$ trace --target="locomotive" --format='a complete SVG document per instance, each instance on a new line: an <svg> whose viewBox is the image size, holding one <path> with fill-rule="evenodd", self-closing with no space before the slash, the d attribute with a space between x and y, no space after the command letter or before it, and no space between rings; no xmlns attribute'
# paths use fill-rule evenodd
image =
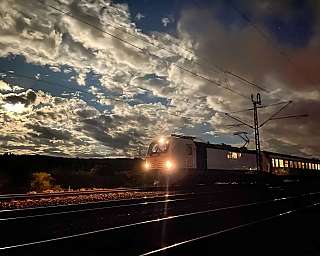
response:
<svg viewBox="0 0 320 256"><path fill-rule="evenodd" d="M156 140L152 141L148 149L144 167L146 171L157 171L167 175L189 171L204 172L211 172L253 173L257 170L256 161L256 154L255 150L250 150L244 147L236 147L224 144L213 144L197 141L195 137L189 136L172 134L171 136L163 137ZM305 158L289 155L265 151L261 151L262 172L279 176L290 175L316 175L320 174L320 159L315 159Z"/></svg>

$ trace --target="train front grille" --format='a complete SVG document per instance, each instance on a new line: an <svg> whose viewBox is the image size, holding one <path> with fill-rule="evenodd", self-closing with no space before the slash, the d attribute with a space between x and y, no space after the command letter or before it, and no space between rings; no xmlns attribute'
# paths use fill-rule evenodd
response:
<svg viewBox="0 0 320 256"><path fill-rule="evenodd" d="M150 165L150 169L163 169L165 165L165 161L163 159L159 159L155 158L153 159L149 159L148 161Z"/></svg>

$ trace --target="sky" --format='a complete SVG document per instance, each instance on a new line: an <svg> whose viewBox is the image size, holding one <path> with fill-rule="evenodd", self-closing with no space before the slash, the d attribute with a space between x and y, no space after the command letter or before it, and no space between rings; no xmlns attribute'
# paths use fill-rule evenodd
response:
<svg viewBox="0 0 320 256"><path fill-rule="evenodd" d="M244 143L234 132L246 131L250 139L249 148L254 148L253 130L244 126L228 126L236 123L224 113L252 108L251 94L261 93L262 105L276 104L259 110L259 119L261 123L285 104L276 103L292 101L278 116L309 114L306 118L272 120L261 128L261 141L262 149L281 153L320 158L320 58L320 1L223 0L142 0L138 1L110 0L6 0L0 2L0 153L29 154L42 154L73 157L138 157L143 156L150 141L158 136L176 133L192 135L212 143L223 143L240 146ZM233 113L233 115L252 124L252 111ZM244 82L242 78L260 87Z"/></svg>

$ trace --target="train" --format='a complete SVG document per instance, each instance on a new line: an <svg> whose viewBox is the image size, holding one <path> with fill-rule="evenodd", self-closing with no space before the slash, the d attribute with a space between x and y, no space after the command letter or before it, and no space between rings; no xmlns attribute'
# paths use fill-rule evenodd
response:
<svg viewBox="0 0 320 256"><path fill-rule="evenodd" d="M144 169L147 171L157 171L167 175L189 171L202 172L212 172L247 173L253 173L257 170L256 159L256 151L248 149L244 147L236 147L225 144L213 144L200 141L195 138L197 137L182 135L172 134L169 136L161 137L151 142L148 148L146 156ZM267 174L279 176L300 175L316 175L320 174L320 160L313 158L307 158L265 151L261 151L261 172Z"/></svg>

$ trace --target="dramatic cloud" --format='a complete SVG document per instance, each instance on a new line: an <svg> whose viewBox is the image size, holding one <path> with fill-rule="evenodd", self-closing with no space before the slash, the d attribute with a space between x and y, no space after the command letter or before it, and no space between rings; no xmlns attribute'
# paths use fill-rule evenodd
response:
<svg viewBox="0 0 320 256"><path fill-rule="evenodd" d="M182 9L178 17L162 17L163 27L169 27L177 21L177 33L156 32L144 33L132 22L142 20L147 13L131 15L128 5L101 0L94 1L48 0L36 1L9 0L0 2L0 57L8 61L16 55L24 56L26 64L38 69L31 75L35 81L19 77L19 67L11 73L0 71L0 117L1 129L0 144L1 152L30 153L81 156L138 156L144 153L149 140L159 135L177 132L189 132L213 141L229 136L236 145L241 140L231 137L234 130L227 126L233 120L227 120L224 113L251 107L250 95L258 90L229 74L221 71L221 68L242 76L266 88L268 92L262 93L263 104L274 103L280 100L295 100L285 114L307 113L311 116L304 121L298 120L278 121L265 126L262 131L263 145L265 149L291 153L319 156L320 122L316 112L320 107L319 80L319 62L320 18L312 21L313 31L304 43L298 42L294 46L283 43L265 23L265 18L270 16L290 20L296 14L287 1L276 3L272 1L240 1L242 7L270 37L271 42L257 33L256 29L248 24L234 10L228 9L236 19L219 19L223 5L219 3L208 6L189 5ZM261 120L267 118L277 107L261 110ZM239 113L239 117L251 122L252 113ZM290 57L289 62L278 50L284 50ZM309 1L314 10L319 10L318 4ZM49 6L55 7L70 15L63 14Z"/></svg>
<svg viewBox="0 0 320 256"><path fill-rule="evenodd" d="M320 78L318 73L319 62L320 48L315 46L315 41L318 41L319 34L313 34L309 41L302 46L290 47L281 44L275 39L262 22L267 15L281 15L285 19L291 19L293 14L290 6L286 3L274 3L274 1L251 1L251 4L246 3L246 7L254 14L255 28L243 20L243 23L223 24L216 19L209 8L189 8L184 11L179 22L179 30L182 38L191 39L196 50L196 54L199 60L205 60L206 65L200 67L200 73L209 74L216 64L234 73L245 77L249 80L266 88L270 92L262 94L264 104L287 100L295 101L282 115L291 114L309 114L309 118L302 120L295 119L271 122L262 129L263 148L283 152L319 156L320 126L320 119L314 110L320 108L319 85ZM206 101L212 109L223 112L235 111L243 108L250 107L250 101L237 98L230 94L224 93L213 94L215 89L209 88L209 85L203 85L198 91L205 91L209 96ZM223 124L232 123L232 120L227 120L221 113L216 113L212 119L212 125L224 132L228 130ZM245 92L244 85L229 76L228 80L239 92ZM278 108L260 109L261 115L261 120L265 120L268 116ZM252 112L237 114L248 122L252 119ZM267 40L263 35L257 33L257 27L271 35ZM221 6L215 6L218 11ZM286 53L282 55L281 51Z"/></svg>

